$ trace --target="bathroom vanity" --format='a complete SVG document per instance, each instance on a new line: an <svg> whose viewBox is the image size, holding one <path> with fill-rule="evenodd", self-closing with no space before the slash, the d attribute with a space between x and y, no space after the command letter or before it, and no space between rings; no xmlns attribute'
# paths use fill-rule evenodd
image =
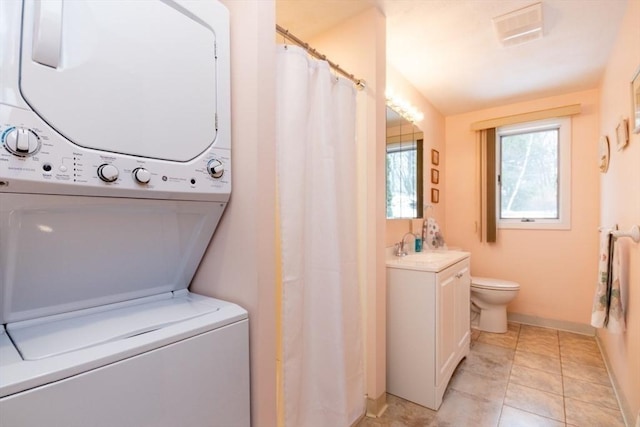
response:
<svg viewBox="0 0 640 427"><path fill-rule="evenodd" d="M441 405L444 392L457 365L469 353L470 339L470 253L458 251L439 251L412 254L404 257L389 256L386 263L387 279L387 392L435 410Z"/></svg>

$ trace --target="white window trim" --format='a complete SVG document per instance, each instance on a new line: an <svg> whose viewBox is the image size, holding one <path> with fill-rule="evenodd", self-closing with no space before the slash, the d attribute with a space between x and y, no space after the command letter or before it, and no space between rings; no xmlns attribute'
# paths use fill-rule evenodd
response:
<svg viewBox="0 0 640 427"><path fill-rule="evenodd" d="M571 229L571 138L572 134L570 116L532 122L522 123L496 128L496 226L500 229L536 229L567 230ZM498 182L498 176L502 170L497 166L501 164L500 151L501 136L518 133L557 128L559 127L559 174L558 178L560 181L558 198L559 202L559 219L536 219L530 222L525 222L520 219L506 219L500 218L501 191Z"/></svg>

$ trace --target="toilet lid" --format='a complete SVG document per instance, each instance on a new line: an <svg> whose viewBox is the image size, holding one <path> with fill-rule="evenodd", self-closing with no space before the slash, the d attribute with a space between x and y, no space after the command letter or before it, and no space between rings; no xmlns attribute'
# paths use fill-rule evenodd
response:
<svg viewBox="0 0 640 427"><path fill-rule="evenodd" d="M515 282L497 279L472 276L471 281L471 286L478 288L500 290L508 290L519 289L520 285Z"/></svg>

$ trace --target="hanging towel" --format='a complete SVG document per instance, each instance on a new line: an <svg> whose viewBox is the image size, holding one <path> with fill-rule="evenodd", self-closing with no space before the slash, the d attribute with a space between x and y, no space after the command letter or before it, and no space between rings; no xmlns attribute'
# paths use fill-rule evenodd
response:
<svg viewBox="0 0 640 427"><path fill-rule="evenodd" d="M611 265L611 283L609 299L609 310L607 328L612 333L620 334L624 332L626 328L624 310L621 298L621 283L620 279L621 267L621 258L619 251L619 246L614 237Z"/></svg>
<svg viewBox="0 0 640 427"><path fill-rule="evenodd" d="M616 242L610 230L606 229L601 232L599 260L598 281L594 298L592 312L591 325L598 328L606 328L613 333L622 333L625 329L624 312L620 296L620 258L618 254Z"/></svg>

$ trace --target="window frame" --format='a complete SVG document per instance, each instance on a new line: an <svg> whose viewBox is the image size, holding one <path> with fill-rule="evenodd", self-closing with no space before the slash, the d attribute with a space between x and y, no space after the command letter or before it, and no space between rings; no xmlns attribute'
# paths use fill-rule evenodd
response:
<svg viewBox="0 0 640 427"><path fill-rule="evenodd" d="M495 202L496 210L496 228L501 229L534 229L567 230L571 228L571 148L572 144L571 117L558 117L497 127L495 140L496 148L495 188L496 194ZM558 218L501 218L501 205L502 193L501 188L502 158L502 136L547 130L558 129L558 203Z"/></svg>

